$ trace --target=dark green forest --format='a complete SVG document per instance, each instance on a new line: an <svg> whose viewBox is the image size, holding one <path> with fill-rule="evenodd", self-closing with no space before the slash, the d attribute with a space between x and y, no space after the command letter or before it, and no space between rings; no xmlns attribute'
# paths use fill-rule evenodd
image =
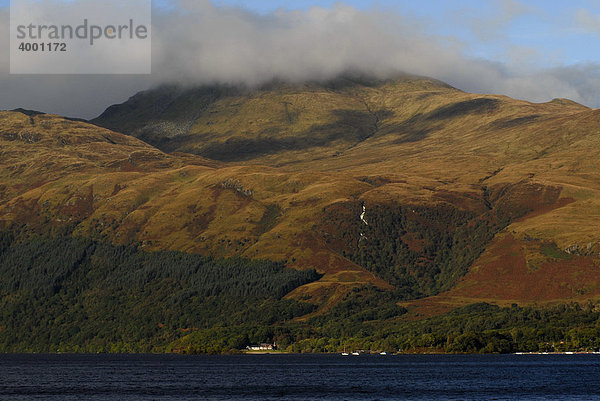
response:
<svg viewBox="0 0 600 401"><path fill-rule="evenodd" d="M284 263L237 258L219 259L170 251L146 252L135 246L117 246L84 239L67 237L30 239L24 242L15 241L10 234L0 232L0 352L160 352L209 353L238 352L248 345L264 342L276 342L280 349L292 352L338 352L342 350L473 353L478 352L517 352L587 351L600 349L600 303L559 305L550 307L500 307L483 303L472 305L424 320L406 319L408 311L397 304L405 295L401 289L383 291L373 287L355 288L327 312L299 320L294 318L316 311L317 305L283 298L292 289L320 278L314 270L299 271L286 268Z"/></svg>
<svg viewBox="0 0 600 401"><path fill-rule="evenodd" d="M319 275L313 270L299 271L285 268L285 264L266 261L252 261L240 258L218 259L178 252L144 252L133 246L118 246L98 243L90 240L64 237L51 239L40 238L24 243L12 243L10 235L3 233L0 240L0 351L8 352L17 351L45 352L66 351L133 351L140 352L159 351L171 342L192 331L220 326L235 326L249 323L266 326L311 312L315 308L311 304L282 299L284 295L299 286L318 279Z"/></svg>
<svg viewBox="0 0 600 401"><path fill-rule="evenodd" d="M473 262L483 251L496 232L505 226L507 222L499 222L494 212L490 210L484 213L461 210L448 204L435 207L409 206L377 204L369 207L367 214L368 226L355 217L360 213L360 205L351 203L324 211L324 222L321 231L326 240L335 249L356 263L371 271L394 286L399 299L413 299L437 294L452 287L460 277L466 273Z"/></svg>
<svg viewBox="0 0 600 401"><path fill-rule="evenodd" d="M419 352L472 353L547 352L574 351L594 351L600 349L600 304L590 302L583 305L573 304L544 307L521 307L515 304L511 307L501 307L484 303L475 304L453 310L445 314L422 320L410 321L401 318L382 320L360 321L361 312L357 311L350 319L337 317L333 314L312 319L319 333L330 337L324 340L307 340L293 346L293 350L317 352L339 350L340 346L347 349L382 350L389 352ZM348 295L348 301L362 296L363 290L358 290Z"/></svg>
<svg viewBox="0 0 600 401"><path fill-rule="evenodd" d="M269 342L276 342L282 349L292 352L335 352L361 350L367 352L379 351L409 353L497 353L530 352L595 351L600 350L600 305L589 303L584 305L572 304L540 308L530 307L500 307L484 303L474 304L428 319L409 321L403 318L407 310L396 306L392 299L396 296L371 288L358 288L349 293L343 301L326 314L314 317L305 322L290 322L268 326L243 325L200 330L173 343L169 349L187 353L203 353L220 352L236 342L242 343L264 337Z"/></svg>

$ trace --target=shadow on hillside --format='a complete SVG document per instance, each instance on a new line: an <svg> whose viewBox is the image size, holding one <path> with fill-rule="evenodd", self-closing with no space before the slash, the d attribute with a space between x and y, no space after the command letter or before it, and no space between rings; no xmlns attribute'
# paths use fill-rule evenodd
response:
<svg viewBox="0 0 600 401"><path fill-rule="evenodd" d="M167 138L158 145L162 150L169 151L176 150L197 154L209 158L222 161L241 161L284 151L304 150L315 147L322 147L330 145L336 142L356 144L365 140L377 133L379 123L382 119L390 117L393 113L387 110L381 110L374 112L350 110L335 110L331 113L336 117L336 121L328 124L314 125L309 129L303 132L291 135L276 127L271 127L263 130L256 136L245 136L243 133L229 137L225 141L206 143L207 140L216 139L215 134L209 133L179 136L172 138Z"/></svg>

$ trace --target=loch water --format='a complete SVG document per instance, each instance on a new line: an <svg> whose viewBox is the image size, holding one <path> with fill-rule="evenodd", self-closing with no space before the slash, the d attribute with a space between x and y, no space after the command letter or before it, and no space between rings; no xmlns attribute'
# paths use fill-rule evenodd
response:
<svg viewBox="0 0 600 401"><path fill-rule="evenodd" d="M600 399L600 355L374 355L344 356L337 354L297 355L292 354L211 356L156 355L4 355L0 354L0 400L50 400L54 401L83 400L334 400L523 400L581 400Z"/></svg>

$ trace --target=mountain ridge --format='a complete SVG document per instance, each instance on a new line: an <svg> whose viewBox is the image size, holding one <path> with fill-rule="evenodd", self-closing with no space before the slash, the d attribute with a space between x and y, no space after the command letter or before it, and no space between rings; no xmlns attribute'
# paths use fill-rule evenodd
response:
<svg viewBox="0 0 600 401"><path fill-rule="evenodd" d="M521 252L525 268L554 270L563 263L589 273L597 264L600 240L595 228L600 222L598 155L600 112L564 99L536 104L496 95L468 94L435 80L407 77L398 80L330 85L275 85L252 91L212 88L194 96L195 89L169 94L169 87L140 93L121 106L113 106L92 122L137 135L151 143L54 116L1 115L4 166L1 211L3 227L24 226L44 233L48 227L73 225L71 234L118 243L135 242L148 249L167 249L221 256L260 257L285 262L294 268L315 268L324 277L295 290L288 297L318 302L323 314L353 288L370 283L382 289L400 288L405 293L398 299L424 298L411 304L418 314L430 295L445 298L450 308L462 298L497 303L536 301L498 287L478 292L470 290L478 279L470 270L503 269L493 261L504 256L497 246L510 233L515 251ZM539 300L594 299L600 295L595 286L566 276L567 290ZM37 161L15 169L7 164L33 154ZM168 106L159 112L149 107L164 95ZM376 227L365 227L359 216L364 205L366 221L379 221ZM41 169L57 150L62 162ZM84 142L78 145L73 138L61 145L64 131ZM478 238L476 247L467 241L473 234ZM568 251L577 254L574 258L561 257ZM510 276L503 276L503 283L510 284Z"/></svg>

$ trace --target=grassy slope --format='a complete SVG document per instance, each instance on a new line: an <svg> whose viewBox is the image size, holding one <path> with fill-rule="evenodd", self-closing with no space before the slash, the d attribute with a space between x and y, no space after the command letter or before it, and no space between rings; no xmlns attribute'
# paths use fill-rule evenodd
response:
<svg viewBox="0 0 600 401"><path fill-rule="evenodd" d="M367 84L342 81L328 85L276 86L259 91L211 89L202 94L194 91L152 93L138 96L95 121L150 140L167 151L186 151L231 161L223 164L187 154L166 154L126 136L49 116L30 117L15 113L1 114L2 170L0 217L4 222L44 226L76 223L75 233L118 242L138 241L150 249L172 249L220 255L240 255L288 261L293 267L314 267L325 274L321 281L299 288L289 296L309 296L330 306L350 287L371 282L385 288L387 284L340 254L317 232L324 208L350 202L364 202L368 211L371 204L408 205L430 205L451 204L463 210L478 210L488 201L506 208L536 210L509 225L477 260L470 272L448 295L413 303L424 310L439 310L475 300L488 300L501 303L593 298L600 294L593 268L597 266L600 218L600 176L597 167L600 137L600 112L565 100L534 104L500 96L467 94L432 80L407 79ZM560 189L559 199L551 204L540 202L534 191L547 191L549 187ZM580 254L567 261L543 250L554 243L560 251L568 248ZM559 280L562 290L527 292L528 282L551 286ZM535 265L535 274L509 272L521 265L513 263L513 252L519 255L527 269ZM36 131L43 140L11 139L10 135ZM148 104L162 105L159 109L148 124ZM82 142L60 145L59 138L68 135ZM507 251L502 245L508 234L517 244ZM506 189L517 183L534 188L530 191ZM581 275L562 273L565 262ZM108 134L117 145L101 138ZM496 284L482 286L483 280Z"/></svg>

